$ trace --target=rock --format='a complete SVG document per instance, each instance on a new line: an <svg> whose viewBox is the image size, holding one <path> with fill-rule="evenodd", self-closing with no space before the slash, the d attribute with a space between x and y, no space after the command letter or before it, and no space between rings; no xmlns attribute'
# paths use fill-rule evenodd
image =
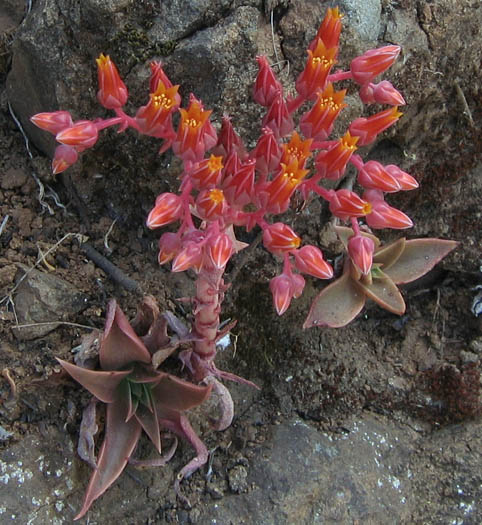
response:
<svg viewBox="0 0 482 525"><path fill-rule="evenodd" d="M83 310L87 305L87 296L77 290L69 283L55 276L34 269L30 271L25 265L19 264L20 270L18 276L19 280L28 270L28 275L21 283L17 289L14 298L16 313L20 324L43 323L47 322L52 324L35 326L24 328L11 328L18 339L25 340L35 339L44 335L55 329L58 325L55 321L67 321L75 314Z"/></svg>
<svg viewBox="0 0 482 525"><path fill-rule="evenodd" d="M2 175L1 186L2 189L9 190L21 187L27 181L28 175L24 170L15 168L10 168Z"/></svg>
<svg viewBox="0 0 482 525"><path fill-rule="evenodd" d="M244 492L248 489L247 479L248 473L245 467L241 465L237 465L229 471L228 479L229 487L233 493L239 493Z"/></svg>
<svg viewBox="0 0 482 525"><path fill-rule="evenodd" d="M341 12L346 14L350 26L359 36L361 40L369 42L376 41L379 36L381 24L381 0L340 0L338 4Z"/></svg>

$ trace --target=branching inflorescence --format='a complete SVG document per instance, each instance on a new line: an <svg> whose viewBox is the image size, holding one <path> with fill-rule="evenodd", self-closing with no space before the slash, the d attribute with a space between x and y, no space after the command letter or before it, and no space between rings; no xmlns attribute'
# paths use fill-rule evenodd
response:
<svg viewBox="0 0 482 525"><path fill-rule="evenodd" d="M372 82L391 66L400 52L400 46L391 45L368 51L352 61L347 71L333 71L337 59L342 15L334 8L328 10L315 38L309 46L307 63L295 83L296 96L287 95L265 57L257 57L259 70L253 89L253 100L266 108L257 145L249 152L225 115L218 131L212 125L210 111L191 93L187 107L182 108L178 85L173 85L158 62L151 63L150 94L148 102L132 118L122 110L128 99L128 91L111 59L103 54L97 59L99 83L98 102L116 113L113 118L75 121L67 111L37 114L31 118L37 126L54 134L59 143L53 159L53 173L60 173L76 162L80 153L94 146L102 129L118 125L118 132L132 128L143 134L162 139L161 153L170 149L184 164L178 193L161 193L147 219L147 226L153 230L178 221L179 230L162 234L159 243L159 264L171 262L173 273L192 269L196 275L196 294L193 300L194 324L189 335L190 347L178 354L194 381L209 384L222 397L225 411L217 427L223 429L231 423L232 405L228 391L218 379L249 382L230 373L218 370L214 363L217 342L233 327L220 328L220 310L226 288L223 275L229 259L246 245L236 239L235 228L261 228L264 247L283 261L282 272L271 280L270 288L277 313L281 316L304 289L306 275L321 279L331 279L334 271L317 246L305 244L292 228L275 217L286 211L296 191L307 201L317 195L326 201L333 216L350 226L335 228L347 252L342 276L323 290L313 304L305 326L344 326L361 311L367 296L394 313L403 313L405 306L396 284L411 281L423 275L456 246L455 242L436 239L408 241L402 239L383 248L369 229L407 229L413 225L407 214L387 204L386 195L419 187L415 179L395 165L384 165L374 160L364 162L357 149L374 142L378 135L397 122L401 115L397 107L406 102L389 81ZM365 105L378 104L390 106L370 116L355 119L341 138L330 138L336 119L345 106L346 89L336 90L334 83L349 79L358 85L360 99ZM326 189L323 180L340 181L350 163L356 170L361 194L351 189ZM294 130L297 115L299 131Z"/></svg>

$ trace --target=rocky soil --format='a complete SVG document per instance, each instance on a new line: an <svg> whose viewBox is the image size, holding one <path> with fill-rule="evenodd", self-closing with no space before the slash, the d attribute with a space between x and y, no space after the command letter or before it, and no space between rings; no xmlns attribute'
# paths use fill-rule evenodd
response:
<svg viewBox="0 0 482 525"><path fill-rule="evenodd" d="M271 305L268 283L279 264L259 246L241 268L235 259L227 274L236 276L226 297L224 317L239 320L230 343L220 355L220 366L258 383L262 391L230 385L237 409L232 427L220 434L206 424L208 407L202 407L190 418L211 451L209 466L181 484L190 506L177 501L173 488L174 476L193 454L186 444L165 468L141 470L129 466L111 489L92 506L85 523L301 524L330 523L431 523L474 524L482 522L482 438L480 376L482 353L481 277L482 127L482 8L478 0L361 0L341 0L337 3L345 14L340 65L369 48L390 43L400 44L404 52L387 76L408 100L401 122L363 155L399 165L419 179L420 189L391 200L415 221L409 237L435 236L460 240L460 247L427 277L404 289L408 310L401 319L370 304L347 329L300 329L320 282L310 281L304 294L281 319ZM266 54L288 87L302 68L306 48L330 3L316 0L171 0L36 0L26 3L4 0L0 6L0 379L0 522L69 524L79 508L91 469L76 456L78 428L88 395L73 384L58 385L44 382L58 367L54 357L68 359L90 327L102 328L106 301L114 296L131 317L143 293L153 294L162 307L190 319L176 299L192 293L192 276L172 274L157 265L157 232L148 232L143 222L157 194L176 187L179 166L173 157L157 155L159 144L153 139L110 131L71 169L55 179L49 171L53 140L32 127L27 118L36 112L68 109L79 119L106 115L94 100L97 84L94 59L103 51L115 60L130 90L130 111L146 101L149 61L161 58L172 81L181 84L183 98L192 91L212 110L216 126L226 111L250 148L256 142L260 111L250 99L250 86L256 76L255 55ZM301 212L291 211L290 221L307 242L318 243L332 259L339 249L327 226L327 211L314 202ZM131 287L117 283L93 260L85 242L136 283ZM338 124L338 132L364 110L349 91L350 106ZM142 442L138 455L150 454L148 441ZM171 369L181 375L179 364L172 359Z"/></svg>

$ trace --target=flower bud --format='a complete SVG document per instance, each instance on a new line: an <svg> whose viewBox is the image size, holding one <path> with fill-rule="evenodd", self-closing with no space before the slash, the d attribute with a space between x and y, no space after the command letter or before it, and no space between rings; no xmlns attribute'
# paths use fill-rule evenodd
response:
<svg viewBox="0 0 482 525"><path fill-rule="evenodd" d="M358 146L361 146L369 144L373 142L379 134L395 123L402 115L396 106L366 118L362 117L356 119L350 124L349 129L350 134L359 137Z"/></svg>
<svg viewBox="0 0 482 525"><path fill-rule="evenodd" d="M372 160L365 163L358 173L357 182L366 189L378 189L385 192L398 192L401 188L396 178L389 174L381 163Z"/></svg>
<svg viewBox="0 0 482 525"><path fill-rule="evenodd" d="M383 81L377 84L369 83L363 85L360 89L359 94L360 98L364 104L373 104L371 103L388 104L394 106L404 105L405 101L401 94L393 86L389 81Z"/></svg>
<svg viewBox="0 0 482 525"><path fill-rule="evenodd" d="M159 244L159 249L158 260L160 265L167 263L171 260L179 253L181 245L181 240L177 233L167 232L160 237Z"/></svg>
<svg viewBox="0 0 482 525"><path fill-rule="evenodd" d="M358 84L363 85L370 81L377 76L382 73L390 67L399 55L401 49L400 46L392 45L370 50L352 60L350 67L352 77Z"/></svg>
<svg viewBox="0 0 482 525"><path fill-rule="evenodd" d="M352 217L362 217L369 214L371 211L371 204L358 196L355 192L346 189L342 189L333 193L330 203L329 208L332 214L341 219L346 220Z"/></svg>
<svg viewBox="0 0 482 525"><path fill-rule="evenodd" d="M386 165L385 169L391 176L395 178L400 186L400 190L404 190L405 191L415 189L419 187L418 183L414 177L407 173L401 170L398 166L394 165Z"/></svg>
<svg viewBox="0 0 482 525"><path fill-rule="evenodd" d="M201 269L202 265L202 248L196 243L189 240L174 259L172 265L172 272L177 272L184 271L190 268L194 268L197 272Z"/></svg>
<svg viewBox="0 0 482 525"><path fill-rule="evenodd" d="M258 63L259 70L253 89L253 97L254 101L263 106L268 107L272 104L278 92L282 92L282 86L276 77L265 56L257 56L256 59Z"/></svg>
<svg viewBox="0 0 482 525"><path fill-rule="evenodd" d="M96 61L98 66L98 77L99 89L97 96L99 103L107 109L115 109L120 108L125 105L128 97L128 92L126 87L120 76L116 66L111 60L109 56L104 56L102 53Z"/></svg>
<svg viewBox="0 0 482 525"><path fill-rule="evenodd" d="M287 225L281 222L277 222L266 227L263 232L263 244L269 251L277 255L297 249L301 242L300 237Z"/></svg>
<svg viewBox="0 0 482 525"><path fill-rule="evenodd" d="M209 238L206 247L207 253L210 260L216 269L220 270L224 268L232 255L234 250L232 241L228 235L224 233Z"/></svg>
<svg viewBox="0 0 482 525"><path fill-rule="evenodd" d="M52 163L52 170L54 175L55 175L64 171L72 165L78 160L78 152L74 147L62 144L57 147L55 151L54 156Z"/></svg>
<svg viewBox="0 0 482 525"><path fill-rule="evenodd" d="M324 260L323 255L320 249L311 245L305 245L294 253L295 257L295 266L300 272L322 279L329 279L333 277L333 268Z"/></svg>
<svg viewBox="0 0 482 525"><path fill-rule="evenodd" d="M154 207L149 214L146 223L147 227L151 229L157 228L168 224L180 218L182 211L182 201L180 197L172 193L162 193L157 198Z"/></svg>
<svg viewBox="0 0 482 525"><path fill-rule="evenodd" d="M53 112L38 113L29 119L38 127L51 133L55 135L64 129L72 126L73 122L70 113L66 111L57 111Z"/></svg>
<svg viewBox="0 0 482 525"><path fill-rule="evenodd" d="M366 216L366 222L369 227L376 229L388 228L397 229L404 229L412 227L413 223L409 217L401 211L390 206L376 194L370 195L365 192L363 196L371 201L372 210L370 214Z"/></svg>
<svg viewBox="0 0 482 525"><path fill-rule="evenodd" d="M292 279L288 275L282 274L272 279L271 279L269 287L272 294L274 305L279 316L281 316L288 308L293 297L293 286Z"/></svg>
<svg viewBox="0 0 482 525"><path fill-rule="evenodd" d="M72 126L64 129L57 133L56 140L62 144L75 147L78 152L91 147L98 141L98 130L96 125L93 122L86 120L75 122Z"/></svg>
<svg viewBox="0 0 482 525"><path fill-rule="evenodd" d="M375 245L372 239L359 234L351 237L348 242L348 253L352 261L359 270L365 275L369 273L372 266L373 256Z"/></svg>

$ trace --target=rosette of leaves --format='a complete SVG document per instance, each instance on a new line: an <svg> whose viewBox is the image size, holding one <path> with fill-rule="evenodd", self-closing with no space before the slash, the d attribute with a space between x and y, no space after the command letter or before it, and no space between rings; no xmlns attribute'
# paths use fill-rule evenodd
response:
<svg viewBox="0 0 482 525"><path fill-rule="evenodd" d="M401 316L405 311L405 302L397 285L409 283L428 273L434 266L458 245L456 241L433 238L424 238L409 240L402 238L382 247L378 238L368 233L362 232L364 236L370 237L375 243L372 268L367 275L363 275L347 255L345 259L342 275L323 289L315 299L303 327L308 328L315 326L342 327L351 322L362 310L367 299L371 299L383 308ZM347 250L348 241L353 234L352 228L336 226L335 231Z"/></svg>
<svg viewBox="0 0 482 525"><path fill-rule="evenodd" d="M152 355L113 299L107 306L105 330L101 338L99 352L99 370L91 370L57 359L67 373L89 391L98 400L106 404L105 430L97 461L84 497L82 508L75 519L81 518L89 509L93 501L102 495L120 475L131 457L143 431L147 434L157 451L161 454L161 429L166 429L189 441L195 447L198 457L208 454L204 445L197 437L183 412L201 404L210 394L211 386L198 386L166 373L155 370L152 364ZM189 466L196 458L181 471L179 479L195 469ZM155 464L162 464L173 455L173 451ZM95 413L89 417L95 423Z"/></svg>

